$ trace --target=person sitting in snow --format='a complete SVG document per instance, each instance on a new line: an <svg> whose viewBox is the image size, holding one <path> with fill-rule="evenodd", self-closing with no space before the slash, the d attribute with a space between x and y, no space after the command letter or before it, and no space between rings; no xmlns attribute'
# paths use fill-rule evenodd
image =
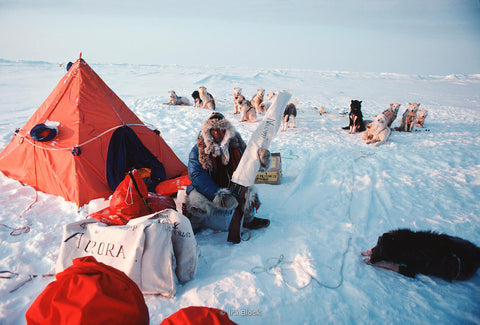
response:
<svg viewBox="0 0 480 325"><path fill-rule="evenodd" d="M241 136L232 125L221 113L215 112L205 121L197 139L197 143L190 152L188 164L188 176L193 184L187 186L187 194L183 208L183 214L189 218L195 231L199 230L206 218L213 215L220 218L233 211L238 206L238 201L229 189L231 185L231 178L244 152L246 145ZM260 203L257 192L254 187L249 187L246 210L244 216L243 227L250 229L257 229L269 226L270 220L255 217L254 214ZM265 170L270 163L270 152L265 149L259 149L259 156L261 165Z"/></svg>

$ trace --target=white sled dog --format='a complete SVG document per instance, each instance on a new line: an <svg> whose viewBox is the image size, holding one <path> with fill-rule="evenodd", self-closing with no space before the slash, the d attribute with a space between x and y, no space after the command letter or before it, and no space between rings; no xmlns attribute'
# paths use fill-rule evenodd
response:
<svg viewBox="0 0 480 325"><path fill-rule="evenodd" d="M362 133L361 139L366 141L366 144L376 143L375 144L376 147L383 143L385 143L391 134L391 130L388 126L387 117L382 113L374 117L374 121L366 126L366 131Z"/></svg>
<svg viewBox="0 0 480 325"><path fill-rule="evenodd" d="M387 126L390 127L396 118L401 104L397 103L391 103L389 109L386 110L381 113L386 116L387 120Z"/></svg>
<svg viewBox="0 0 480 325"><path fill-rule="evenodd" d="M199 90L199 94L202 101L202 106L200 107L208 109L215 110L215 101L213 97L210 93L207 92L207 88L203 86L200 86L198 90Z"/></svg>
<svg viewBox="0 0 480 325"><path fill-rule="evenodd" d="M267 100L264 101L264 108L265 112L267 111L272 104L273 98L275 95L275 93L274 92L270 92L266 94Z"/></svg>
<svg viewBox="0 0 480 325"><path fill-rule="evenodd" d="M409 107L407 108L403 114L402 119L402 120L399 127L398 127L394 129L398 131L411 132L413 131L417 115L417 111L419 110L420 103L409 103Z"/></svg>
<svg viewBox="0 0 480 325"><path fill-rule="evenodd" d="M267 98L269 102L270 100L270 103L273 99L275 95L275 93L273 92L269 92L268 94L267 92Z"/></svg>
<svg viewBox="0 0 480 325"><path fill-rule="evenodd" d="M415 126L424 128L424 122L426 118L428 115L428 110L422 108L417 111L416 121L415 122Z"/></svg>
<svg viewBox="0 0 480 325"><path fill-rule="evenodd" d="M190 104L190 100L189 102L188 98L184 97L177 96L177 95L174 90L172 90L168 92L169 96L169 101L166 103L164 104L169 105L184 105L189 106Z"/></svg>
<svg viewBox="0 0 480 325"><path fill-rule="evenodd" d="M256 109L256 113L259 114L264 113L266 110L264 99L265 89L257 89L257 93L253 96L251 102L255 109Z"/></svg>
<svg viewBox="0 0 480 325"><path fill-rule="evenodd" d="M241 95L242 89L243 88L235 87L233 91L233 95L234 109L234 114L239 114L240 112L240 110L237 101L239 95Z"/></svg>
<svg viewBox="0 0 480 325"><path fill-rule="evenodd" d="M240 94L237 98L237 103L240 110L241 115L240 122L248 121L249 123L258 122L255 108L253 106L250 101L246 100L244 96Z"/></svg>

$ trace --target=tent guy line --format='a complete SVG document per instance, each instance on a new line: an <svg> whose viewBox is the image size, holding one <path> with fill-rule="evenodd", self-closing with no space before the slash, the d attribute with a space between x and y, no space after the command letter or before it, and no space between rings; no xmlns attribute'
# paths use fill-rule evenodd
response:
<svg viewBox="0 0 480 325"><path fill-rule="evenodd" d="M138 126L145 127L149 129L146 125L140 124L123 124L111 128L96 136L80 144L73 146L66 147L60 148L54 148L50 147L40 146L36 144L32 141L25 135L20 136L22 137L22 138L33 146L40 149L49 150L72 150L78 147L81 147L90 143L91 142L96 140L100 138L104 135L121 127L128 126Z"/></svg>

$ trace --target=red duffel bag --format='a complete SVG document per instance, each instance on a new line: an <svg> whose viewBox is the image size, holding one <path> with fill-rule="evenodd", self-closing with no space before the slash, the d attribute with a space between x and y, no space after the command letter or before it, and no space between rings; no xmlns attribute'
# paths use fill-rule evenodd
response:
<svg viewBox="0 0 480 325"><path fill-rule="evenodd" d="M178 311L170 316L161 323L161 325L196 325L200 324L205 325L238 325L229 319L228 313L224 311L216 308L200 306L191 306L189 307L183 308Z"/></svg>
<svg viewBox="0 0 480 325"><path fill-rule="evenodd" d="M125 178L118 186L114 192L110 200L110 208L112 213L123 217L128 220L149 214L153 212L146 202L146 199L148 194L148 190L142 178L140 171L134 170L126 174Z"/></svg>
<svg viewBox="0 0 480 325"><path fill-rule="evenodd" d="M56 325L69 325L86 324L90 325L103 324L149 324L149 313L143 296L137 285L121 271L102 263L96 261L93 256L73 259L73 265L56 275L56 281L50 283L36 299L26 312L26 318L27 324Z"/></svg>
<svg viewBox="0 0 480 325"><path fill-rule="evenodd" d="M169 208L176 209L175 202L173 198L154 193L149 193L147 187L142 178L142 173L136 169L127 174L123 181L118 185L111 198L108 207L96 212L89 214L87 218L93 218L108 225L123 225L127 224L129 220L143 216Z"/></svg>

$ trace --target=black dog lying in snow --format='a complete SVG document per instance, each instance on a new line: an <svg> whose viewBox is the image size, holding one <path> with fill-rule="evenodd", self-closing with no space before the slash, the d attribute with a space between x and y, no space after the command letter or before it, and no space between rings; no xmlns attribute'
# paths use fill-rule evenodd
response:
<svg viewBox="0 0 480 325"><path fill-rule="evenodd" d="M341 129L350 129L349 134L352 134L358 132L362 132L366 130L365 124L363 120L363 115L361 111L361 105L362 101L355 100L351 100L350 110L349 117L349 125Z"/></svg>
<svg viewBox="0 0 480 325"><path fill-rule="evenodd" d="M448 281L457 280L465 280L475 275L476 271L480 266L480 248L468 241L460 238L428 231L421 231L415 232L408 229L400 229L385 233L379 238L376 246L366 252L362 252L362 256L368 256L363 260L368 264L392 270L409 277L414 277L418 273L440 277Z"/></svg>

